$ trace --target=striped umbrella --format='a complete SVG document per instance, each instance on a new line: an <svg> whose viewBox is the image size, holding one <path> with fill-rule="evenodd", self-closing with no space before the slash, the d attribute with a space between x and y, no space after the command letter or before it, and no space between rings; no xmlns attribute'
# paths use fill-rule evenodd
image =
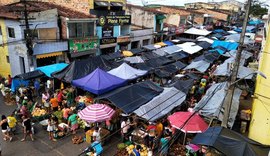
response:
<svg viewBox="0 0 270 156"><path fill-rule="evenodd" d="M79 117L84 120L90 122L99 122L104 121L111 118L115 112L113 109L108 106L104 104L93 104L88 106L78 113Z"/></svg>

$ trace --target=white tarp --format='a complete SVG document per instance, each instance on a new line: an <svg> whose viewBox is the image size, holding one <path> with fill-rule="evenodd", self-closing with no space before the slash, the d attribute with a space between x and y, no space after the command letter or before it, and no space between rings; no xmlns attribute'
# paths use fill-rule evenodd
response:
<svg viewBox="0 0 270 156"><path fill-rule="evenodd" d="M147 72L147 71L136 69L132 67L125 63L123 63L123 64L116 68L109 71L108 73L109 73L123 79L128 80L134 79L141 76L145 75Z"/></svg>
<svg viewBox="0 0 270 156"><path fill-rule="evenodd" d="M233 30L229 31L227 31L228 33L232 34L236 34L239 33Z"/></svg>
<svg viewBox="0 0 270 156"><path fill-rule="evenodd" d="M227 83L225 82L221 83L220 83L212 85L207 91L205 95L203 97L198 103L195 107L194 110L199 110L199 113L204 116L211 118L212 117L217 117L221 122L223 118L224 106L224 104L223 104L227 91L226 92L227 87ZM231 104L230 117L228 123L230 127L232 127L234 123L235 118L237 114L239 106L239 99L242 91L240 89L236 88L234 93L232 105Z"/></svg>
<svg viewBox="0 0 270 156"><path fill-rule="evenodd" d="M140 107L136 110L133 112L135 113L139 116L148 120L153 121L162 117L167 114L174 108L182 104L186 98L186 94L180 91L173 87L171 88L164 88L163 92L144 105Z"/></svg>
<svg viewBox="0 0 270 156"><path fill-rule="evenodd" d="M166 56L164 55L172 54L178 52L182 50L183 49L178 46L174 45L170 46L169 46L162 48L158 49L154 51L153 52L161 56Z"/></svg>
<svg viewBox="0 0 270 156"><path fill-rule="evenodd" d="M225 36L225 38L227 41L231 41L238 42L240 41L240 34L230 34L232 35ZM244 44L254 44L255 41L250 38L245 36L244 39Z"/></svg>
<svg viewBox="0 0 270 156"><path fill-rule="evenodd" d="M207 42L211 44L213 44L214 40L207 38L208 37L199 36L197 39L197 41L203 41Z"/></svg>
<svg viewBox="0 0 270 156"><path fill-rule="evenodd" d="M225 60L223 64L219 65L213 73L213 75L220 76L229 76L230 74L229 64L233 63L235 59L232 57L230 58L226 60ZM238 74L237 78L240 78L251 79L253 75L251 74L255 72L250 68L245 67L243 66L245 58L242 58L242 60L239 67ZM244 57L243 54L242 56ZM250 76L247 76L248 75Z"/></svg>
<svg viewBox="0 0 270 156"><path fill-rule="evenodd" d="M198 61L194 62L194 61L182 70L195 69L201 72L202 73L204 72L209 68L210 64L210 63L203 60Z"/></svg>
<svg viewBox="0 0 270 156"><path fill-rule="evenodd" d="M211 33L211 31L206 31L208 30L202 29L191 28L187 30L183 33L195 35L205 36Z"/></svg>
<svg viewBox="0 0 270 156"><path fill-rule="evenodd" d="M126 61L132 63L144 63L144 61L140 56L137 56L133 57L127 57L123 59Z"/></svg>
<svg viewBox="0 0 270 156"><path fill-rule="evenodd" d="M196 53L203 49L203 48L199 46L192 42L186 42L182 44L177 44L176 46L180 47L183 51L187 53L192 54Z"/></svg>

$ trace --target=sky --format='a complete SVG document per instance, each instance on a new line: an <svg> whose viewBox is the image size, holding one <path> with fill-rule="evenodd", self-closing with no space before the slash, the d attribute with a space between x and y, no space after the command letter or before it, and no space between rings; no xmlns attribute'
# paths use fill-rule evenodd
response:
<svg viewBox="0 0 270 156"><path fill-rule="evenodd" d="M127 2L135 5L142 5L142 1L144 1L149 4L160 4L165 5L180 6L184 6L185 3L200 2L214 2L212 1L216 2L225 1L223 0L127 0ZM266 1L269 6L270 4L270 0L260 0L262 1ZM237 0L240 2L244 2L247 0Z"/></svg>

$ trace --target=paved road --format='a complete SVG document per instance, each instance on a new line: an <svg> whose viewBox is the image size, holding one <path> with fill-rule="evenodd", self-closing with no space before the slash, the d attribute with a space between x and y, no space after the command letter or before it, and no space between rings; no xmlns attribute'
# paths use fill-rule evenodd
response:
<svg viewBox="0 0 270 156"><path fill-rule="evenodd" d="M0 136L0 141L2 149L2 155L5 156L18 156L16 155L25 156L75 156L82 152L88 145L86 142L79 145L72 144L71 140L72 136L66 137L55 142L50 141L48 137L48 133L40 125L36 124L35 127L36 131L35 138L34 142L30 141L30 138L27 138L27 141L23 142L19 142L23 136L21 126L18 127L17 134L12 138L14 138L12 142L7 142L2 139L2 133ZM113 136L106 144L103 148L104 148L104 156L113 156L116 151L117 144L119 143L119 137ZM8 106L3 102L3 98L0 94L0 115L4 114L9 115L17 106ZM83 132L79 131L77 135L82 135L83 137Z"/></svg>

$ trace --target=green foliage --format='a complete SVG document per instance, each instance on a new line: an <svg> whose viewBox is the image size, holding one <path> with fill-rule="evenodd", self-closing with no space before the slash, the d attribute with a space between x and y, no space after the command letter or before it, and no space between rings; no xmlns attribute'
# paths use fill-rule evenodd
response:
<svg viewBox="0 0 270 156"><path fill-rule="evenodd" d="M268 13L268 9L266 7L262 7L264 6L260 3L256 3L252 5L250 9L250 14L256 17L262 17L264 15Z"/></svg>

